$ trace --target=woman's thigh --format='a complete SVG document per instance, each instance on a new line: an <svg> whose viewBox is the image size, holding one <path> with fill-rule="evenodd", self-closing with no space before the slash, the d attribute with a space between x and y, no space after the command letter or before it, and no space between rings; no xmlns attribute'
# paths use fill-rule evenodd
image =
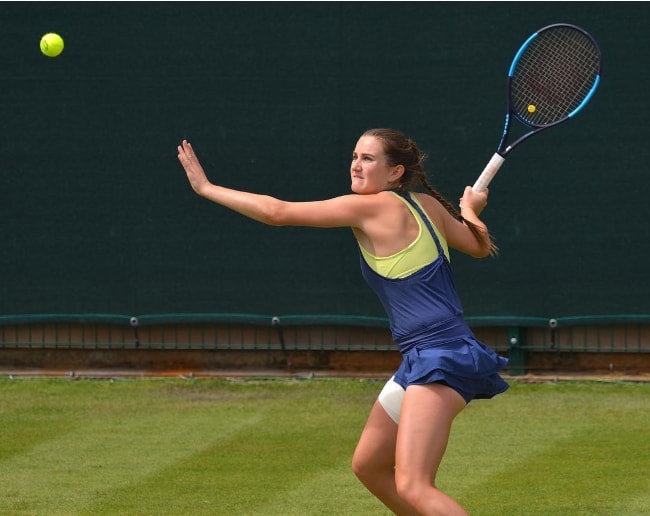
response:
<svg viewBox="0 0 650 516"><path fill-rule="evenodd" d="M424 385L410 385L406 390L402 406L396 444L396 468L399 473L406 474L409 478L429 483L435 476L447 446L452 423L456 415L466 406L466 402L458 392L443 384L433 383Z"/></svg>

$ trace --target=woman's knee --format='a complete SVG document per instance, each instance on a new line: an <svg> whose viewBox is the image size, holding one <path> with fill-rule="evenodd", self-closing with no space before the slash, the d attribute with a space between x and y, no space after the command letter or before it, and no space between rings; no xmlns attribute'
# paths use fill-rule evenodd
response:
<svg viewBox="0 0 650 516"><path fill-rule="evenodd" d="M352 457L351 466L352 470L357 477L361 478L365 473L367 466L366 461L362 459L356 451L355 452Z"/></svg>
<svg viewBox="0 0 650 516"><path fill-rule="evenodd" d="M401 472L395 471L395 483L397 492L400 498L413 507L418 507L421 499L432 486L430 479L418 479L406 472Z"/></svg>
<svg viewBox="0 0 650 516"><path fill-rule="evenodd" d="M351 467L355 475L361 480L372 477L378 474L382 469L378 464L365 454L355 452L352 458Z"/></svg>
<svg viewBox="0 0 650 516"><path fill-rule="evenodd" d="M365 484L379 478L382 478L386 475L394 475L394 461L387 460L386 458L368 454L362 451L356 450L352 457L351 466L352 470L356 477Z"/></svg>

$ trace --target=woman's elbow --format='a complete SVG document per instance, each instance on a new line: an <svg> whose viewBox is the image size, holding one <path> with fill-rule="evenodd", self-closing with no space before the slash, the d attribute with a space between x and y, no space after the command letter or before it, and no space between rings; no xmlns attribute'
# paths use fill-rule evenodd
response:
<svg viewBox="0 0 650 516"><path fill-rule="evenodd" d="M486 258L491 255L492 255L492 253L490 248L482 248L470 254L473 258L480 259Z"/></svg>
<svg viewBox="0 0 650 516"><path fill-rule="evenodd" d="M470 243L464 243L466 244L459 249L466 254L473 258L482 259L495 254L495 247L491 241L482 242L474 241Z"/></svg>
<svg viewBox="0 0 650 516"><path fill-rule="evenodd" d="M260 221L271 226L285 226L290 225L286 207L286 202L275 199L268 204Z"/></svg>
<svg viewBox="0 0 650 516"><path fill-rule="evenodd" d="M498 253L498 247L494 243L490 237L487 241L481 242L479 246L475 249L474 253L469 253L473 257L479 259L490 257L495 257Z"/></svg>

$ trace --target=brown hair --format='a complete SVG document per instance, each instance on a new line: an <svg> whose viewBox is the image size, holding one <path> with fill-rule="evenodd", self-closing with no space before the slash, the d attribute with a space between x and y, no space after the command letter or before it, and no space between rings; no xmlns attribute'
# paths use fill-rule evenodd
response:
<svg viewBox="0 0 650 516"><path fill-rule="evenodd" d="M371 136L380 140L384 151L391 166L402 165L405 170L395 190L404 192L413 187L417 182L429 192L453 217L467 225L479 242L488 243L490 247L490 255L496 255L498 250L490 235L480 229L474 224L464 219L454 205L433 188L426 177L423 164L427 156L419 149L415 142L397 130L385 128L374 128L366 131L362 136Z"/></svg>

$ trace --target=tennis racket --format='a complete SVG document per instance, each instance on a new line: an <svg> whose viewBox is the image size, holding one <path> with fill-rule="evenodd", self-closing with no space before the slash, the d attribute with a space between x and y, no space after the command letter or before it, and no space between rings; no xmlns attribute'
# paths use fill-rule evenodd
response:
<svg viewBox="0 0 650 516"><path fill-rule="evenodd" d="M517 52L509 69L507 82L508 102L503 134L495 153L473 186L474 191L485 191L510 152L524 141L540 132L569 120L582 110L592 97L600 82L601 66L601 53L597 43L585 30L571 24L553 24L540 29L529 37ZM531 130L509 144L510 127L513 117Z"/></svg>

